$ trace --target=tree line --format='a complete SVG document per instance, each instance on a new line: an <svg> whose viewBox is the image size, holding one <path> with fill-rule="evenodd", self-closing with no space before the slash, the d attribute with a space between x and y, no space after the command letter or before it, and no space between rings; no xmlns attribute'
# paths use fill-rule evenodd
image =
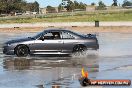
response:
<svg viewBox="0 0 132 88"><path fill-rule="evenodd" d="M0 0L0 14L9 14L15 12L19 12L32 11L39 12L39 3L36 1L32 3L28 3L24 0Z"/></svg>
<svg viewBox="0 0 132 88"><path fill-rule="evenodd" d="M76 9L85 10L87 5L87 4L80 2L80 3L76 1L72 2L74 1L68 0L64 0L67 2L64 6L63 3L60 4L58 8L60 9L58 10L64 9L62 8L66 8L67 11L71 11Z"/></svg>
<svg viewBox="0 0 132 88"><path fill-rule="evenodd" d="M95 9L100 10L105 10L106 9L106 5L102 2L104 1L99 1L98 4L97 8ZM122 6L122 7L131 6L132 6L132 0L124 0ZM113 2L111 6L118 6L118 0L113 0ZM95 3L91 3L91 5L95 5Z"/></svg>
<svg viewBox="0 0 132 88"><path fill-rule="evenodd" d="M132 0L131 1L125 0L124 0L122 6L123 7L128 6L132 6Z"/></svg>
<svg viewBox="0 0 132 88"><path fill-rule="evenodd" d="M69 11L78 10L76 9L81 10L85 10L87 5L85 3L74 1L74 2L70 0L63 0L62 3L59 4L58 9L60 11L64 10L65 9L67 10L65 11L71 12ZM47 10L50 12L54 11L55 9L55 8L51 6L47 6Z"/></svg>
<svg viewBox="0 0 132 88"><path fill-rule="evenodd" d="M39 3L37 1L30 3L28 3L24 0L0 0L0 14L9 14L13 12L24 12L26 11L39 12ZM75 1L67 0L62 0L62 3L59 4L58 9L60 11L64 10L65 9L68 11L79 10L85 10L87 5L86 4L81 2L77 2L76 0ZM102 10L106 9L106 5L105 4L103 1L104 0L100 1L99 1L96 9L98 10ZM124 0L122 6L123 7L128 6L132 6L132 0ZM47 6L47 11L50 12L54 12L55 10L55 8L51 6ZM118 6L118 0L113 0L112 5L113 6ZM92 6L93 4L93 6L97 4L93 3L95 2L91 3Z"/></svg>
<svg viewBox="0 0 132 88"><path fill-rule="evenodd" d="M81 10L85 10L87 5L84 3L80 2L80 3L76 1L66 0L62 0L62 2L60 5L59 3L58 10L61 11L65 9L68 11L69 11L78 10L76 9ZM104 2L102 1L104 0L100 0L98 3L97 8L96 6L96 10L105 10L106 8L106 6ZM132 6L132 0L124 0L122 6L123 7L128 6ZM50 12L55 12L55 8L51 6L47 6L47 11ZM118 0L113 0L112 4L110 5L113 6L118 6ZM91 4L91 6L95 6L96 5L93 1Z"/></svg>

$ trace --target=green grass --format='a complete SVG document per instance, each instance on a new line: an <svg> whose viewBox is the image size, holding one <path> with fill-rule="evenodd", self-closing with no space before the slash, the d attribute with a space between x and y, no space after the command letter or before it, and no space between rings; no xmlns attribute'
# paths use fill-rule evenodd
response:
<svg viewBox="0 0 132 88"><path fill-rule="evenodd" d="M121 11L107 12L99 11L101 12L90 12L92 13L86 12L82 12L72 13L74 14L70 13L57 14L49 14L41 16L31 17L27 17L21 18L23 17L19 18L20 17L15 18L3 19L5 18L0 19L0 23L28 23L43 22L91 22L96 20L103 21L132 21L132 10L128 11L123 11L125 12Z"/></svg>

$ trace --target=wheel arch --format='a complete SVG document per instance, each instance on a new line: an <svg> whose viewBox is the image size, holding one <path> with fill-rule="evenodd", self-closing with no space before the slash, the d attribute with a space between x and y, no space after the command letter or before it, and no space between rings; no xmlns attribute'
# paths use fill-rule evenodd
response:
<svg viewBox="0 0 132 88"><path fill-rule="evenodd" d="M77 44L73 46L73 48L72 52L74 52L74 48L77 47L81 46L86 48L86 45L84 44Z"/></svg>
<svg viewBox="0 0 132 88"><path fill-rule="evenodd" d="M28 50L30 54L30 50L29 47L25 44L18 44L14 49L14 54L16 54L16 49L20 46L25 46L29 49Z"/></svg>

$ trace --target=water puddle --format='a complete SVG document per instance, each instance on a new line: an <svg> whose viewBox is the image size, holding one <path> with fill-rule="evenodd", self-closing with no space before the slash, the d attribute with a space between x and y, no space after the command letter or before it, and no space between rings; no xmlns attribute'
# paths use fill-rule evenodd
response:
<svg viewBox="0 0 132 88"><path fill-rule="evenodd" d="M24 33L16 34L0 33L0 79L1 79L0 83L0 87L3 88L82 88L79 83L78 80L81 74L81 69L83 66L87 72L88 70L89 74L89 78L94 79L116 79L114 78L121 79L128 79L132 80L132 74L131 76L132 70L131 72L132 66L132 46L131 48L132 43L131 38L132 40L132 34L111 33L102 33L98 34L98 37L100 48L98 51L88 51L87 50L86 55L79 56L66 57L68 56L51 56L53 57L45 56L34 56L22 57L22 58L14 56L7 56L2 53L2 46L5 41L17 38L28 37L28 35L33 35L36 33ZM94 87L89 87L92 88L96 88ZM101 87L96 87L99 88L103 88ZM113 88L115 87L111 87L109 88Z"/></svg>

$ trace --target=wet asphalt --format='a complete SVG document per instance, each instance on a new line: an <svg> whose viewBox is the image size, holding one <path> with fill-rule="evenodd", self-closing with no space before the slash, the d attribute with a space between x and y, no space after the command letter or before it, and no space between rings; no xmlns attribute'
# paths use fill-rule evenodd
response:
<svg viewBox="0 0 132 88"><path fill-rule="evenodd" d="M91 50L87 51L86 55L80 56L78 57L74 56L70 57L64 56L38 56L18 57L14 56L16 55L10 56L4 55L2 52L2 46L5 41L11 40L13 39L26 37L34 35L36 33L0 33L0 88L51 88L57 86L57 88L82 88L80 84L79 83L78 79L81 75L81 69L83 66L87 72L88 70L89 74L89 78L92 79L128 79L132 80L132 40L132 34L130 33L99 33L97 37L98 37L100 48L98 51ZM123 87L119 86L105 86L95 87L95 86L91 88L131 88L132 86L127 86ZM92 87L87 87L90 88Z"/></svg>

